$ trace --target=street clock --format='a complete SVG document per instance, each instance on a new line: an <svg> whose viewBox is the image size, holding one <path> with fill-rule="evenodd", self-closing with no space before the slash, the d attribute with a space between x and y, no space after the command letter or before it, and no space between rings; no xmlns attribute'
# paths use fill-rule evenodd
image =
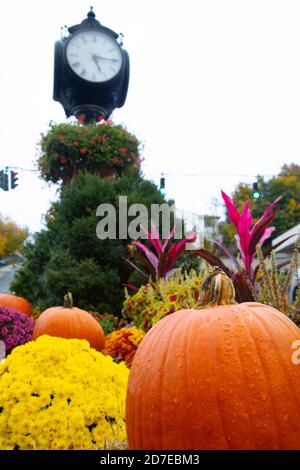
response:
<svg viewBox="0 0 300 470"><path fill-rule="evenodd" d="M55 43L54 66L54 80L53 99L61 103L67 117L85 115L86 121L91 121L102 115L106 120L114 109L122 107L126 101L129 79L129 55L122 46L122 37L110 29L101 25L95 17L92 7L86 18L79 24L68 28L68 36L62 38Z"/></svg>

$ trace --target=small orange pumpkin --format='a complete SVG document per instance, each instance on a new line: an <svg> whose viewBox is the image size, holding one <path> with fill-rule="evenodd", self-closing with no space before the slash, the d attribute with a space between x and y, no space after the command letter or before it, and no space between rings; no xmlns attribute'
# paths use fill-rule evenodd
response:
<svg viewBox="0 0 300 470"><path fill-rule="evenodd" d="M33 333L33 339L35 339L42 335L47 335L60 337L68 339L86 339L92 347L99 351L103 349L105 342L105 337L103 329L99 323L87 312L73 306L72 294L68 293L64 298L64 307L59 306L50 308L43 312L36 321Z"/></svg>
<svg viewBox="0 0 300 470"><path fill-rule="evenodd" d="M12 294L2 293L0 293L0 307L5 307L10 308L14 310L16 310L30 317L32 313L32 309L30 303L25 299Z"/></svg>
<svg viewBox="0 0 300 470"><path fill-rule="evenodd" d="M284 315L272 307L253 302L238 304L234 303L234 290L232 282L219 268L215 268L203 285L199 304L195 309L179 311L162 319L149 331L142 341L133 360L127 392L126 420L129 449L189 449L193 450L258 449L300 449L300 367L292 359L296 342L300 337L300 329Z"/></svg>

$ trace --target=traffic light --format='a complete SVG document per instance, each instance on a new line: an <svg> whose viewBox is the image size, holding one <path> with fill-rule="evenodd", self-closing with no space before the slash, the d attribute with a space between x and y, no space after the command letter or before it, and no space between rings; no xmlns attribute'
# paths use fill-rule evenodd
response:
<svg viewBox="0 0 300 470"><path fill-rule="evenodd" d="M165 178L162 176L160 179L160 191L163 196L164 196L166 192L165 189Z"/></svg>
<svg viewBox="0 0 300 470"><path fill-rule="evenodd" d="M258 182L255 182L254 184L253 182L252 197L255 201L256 200L260 199L261 195L260 191L258 187Z"/></svg>
<svg viewBox="0 0 300 470"><path fill-rule="evenodd" d="M8 191L9 190L8 179L8 174L3 170L1 170L0 173L0 188L4 190L4 191Z"/></svg>
<svg viewBox="0 0 300 470"><path fill-rule="evenodd" d="M18 173L13 171L10 172L11 180L11 189L15 189L18 185L17 180L18 182Z"/></svg>

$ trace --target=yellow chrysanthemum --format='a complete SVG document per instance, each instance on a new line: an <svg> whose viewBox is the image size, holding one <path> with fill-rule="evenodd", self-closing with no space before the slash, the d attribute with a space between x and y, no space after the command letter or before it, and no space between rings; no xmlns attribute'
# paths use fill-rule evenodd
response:
<svg viewBox="0 0 300 470"><path fill-rule="evenodd" d="M101 449L105 442L123 441L126 437L124 420L126 391L129 371L124 364L115 364L111 358L93 350L85 340L74 340L45 336L41 336L37 340L18 347L0 364L0 449Z"/></svg>

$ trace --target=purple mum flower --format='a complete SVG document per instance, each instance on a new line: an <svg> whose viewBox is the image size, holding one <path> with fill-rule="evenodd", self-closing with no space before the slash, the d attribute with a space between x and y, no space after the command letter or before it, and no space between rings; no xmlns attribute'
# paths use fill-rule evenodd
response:
<svg viewBox="0 0 300 470"><path fill-rule="evenodd" d="M19 345L24 344L32 339L32 335L34 327L34 321L26 315L20 312L4 307L0 307L0 339L5 343L6 351L7 353L11 353L12 349Z"/></svg>

